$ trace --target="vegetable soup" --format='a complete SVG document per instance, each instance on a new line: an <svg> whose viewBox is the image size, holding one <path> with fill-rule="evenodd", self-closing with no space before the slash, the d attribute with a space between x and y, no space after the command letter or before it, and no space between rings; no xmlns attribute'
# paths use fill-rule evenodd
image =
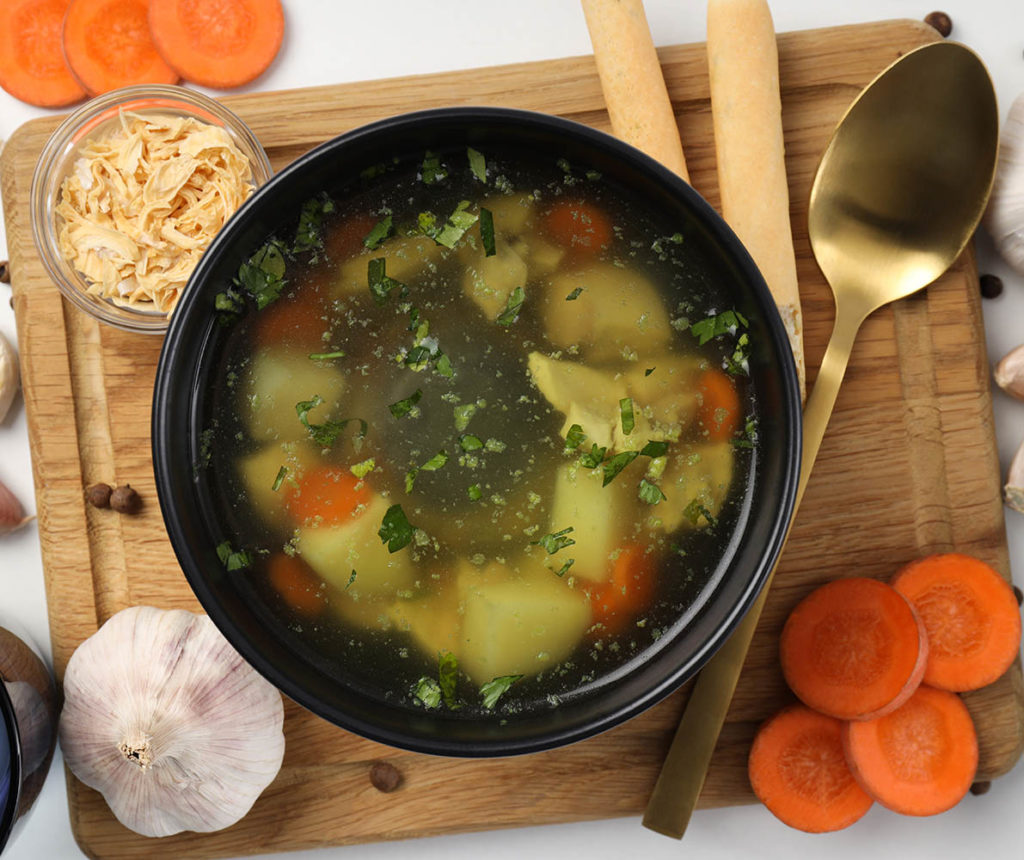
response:
<svg viewBox="0 0 1024 860"><path fill-rule="evenodd" d="M658 221L623 189L595 172L554 157L548 162L502 152L459 149L379 165L309 201L258 248L215 300L228 332L212 395L215 406L203 439L225 538L217 550L229 576L248 578L264 604L322 663L340 665L357 686L385 701L466 717L545 708L630 670L670 628L693 616L745 509L756 448L756 405L747 379L748 323L709 275L684 227Z"/></svg>

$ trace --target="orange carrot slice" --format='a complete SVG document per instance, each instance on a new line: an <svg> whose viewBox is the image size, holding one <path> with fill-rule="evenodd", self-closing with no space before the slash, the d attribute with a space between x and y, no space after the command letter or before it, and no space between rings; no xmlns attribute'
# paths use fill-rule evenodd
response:
<svg viewBox="0 0 1024 860"><path fill-rule="evenodd" d="M265 346L295 346L310 353L324 352L327 348L322 339L322 335L330 327L317 288L311 283L301 284L296 295L284 295L258 313L255 325L255 333L258 343Z"/></svg>
<svg viewBox="0 0 1024 860"><path fill-rule="evenodd" d="M544 220L547 231L552 238L578 256L594 256L610 244L613 236L612 225L606 214L593 204L576 201L565 201L554 204Z"/></svg>
<svg viewBox="0 0 1024 860"><path fill-rule="evenodd" d="M591 593L591 604L593 621L602 625L594 631L613 635L623 630L650 602L653 596L655 582L652 558L641 545L631 545L621 549L613 562L612 575L608 581Z"/></svg>
<svg viewBox="0 0 1024 860"><path fill-rule="evenodd" d="M974 781L978 760L978 746L976 732L967 708L956 694L922 685L901 708L876 720L845 723L843 730L844 749L853 775L866 792L882 805L901 814L921 816L937 814L949 809L962 799Z"/></svg>
<svg viewBox="0 0 1024 860"><path fill-rule="evenodd" d="M215 88L229 88L249 82L266 70L280 49L284 30L284 17L280 0L223 0L215 3L208 0L150 0L149 22L154 44L166 63L188 81Z"/></svg>
<svg viewBox="0 0 1024 860"><path fill-rule="evenodd" d="M342 466L324 466L307 472L299 481L297 487L291 489L286 498L286 508L295 521L300 524L314 520L325 525L338 525L347 522L361 505L367 504L370 498L370 488L360 479L354 476L349 469Z"/></svg>
<svg viewBox="0 0 1024 860"><path fill-rule="evenodd" d="M872 799L857 783L847 764L842 745L842 722L801 705L793 705L782 710L763 725L755 737L748 760L748 773L754 793L772 814L791 827L813 833L836 831L849 826L863 816L872 805Z"/></svg>
<svg viewBox="0 0 1024 860"><path fill-rule="evenodd" d="M312 616L319 614L325 606L321 581L301 559L280 552L270 557L267 567L268 581L289 607L302 614Z"/></svg>
<svg viewBox="0 0 1024 860"><path fill-rule="evenodd" d="M61 43L63 22L69 0L3 0L0 4L0 87L24 102L43 107L53 107L69 105L84 98L86 93L75 79L65 60Z"/></svg>
<svg viewBox="0 0 1024 860"><path fill-rule="evenodd" d="M923 683L946 690L963 691L978 689L995 681L1009 668L1019 651L1021 640L1021 616L1011 587L996 571L980 560L963 554L951 553L929 556L911 563L897 573L891 584L913 604L927 631L930 650Z"/></svg>
<svg viewBox="0 0 1024 860"><path fill-rule="evenodd" d="M856 720L873 719L895 710L910 697L923 678L928 649L925 630L909 602L890 585L867 578L846 578L818 587L792 611L783 629L780 644L781 667L789 687L809 707L840 719Z"/></svg>
<svg viewBox="0 0 1024 860"><path fill-rule="evenodd" d="M730 439L738 428L740 417L740 400L733 380L721 370L710 368L703 372L698 380L697 387L700 398L698 413L698 420L705 430L709 441L720 441Z"/></svg>
<svg viewBox="0 0 1024 860"><path fill-rule="evenodd" d="M63 35L63 51L73 74L92 97L125 86L147 83L176 84L179 75L164 62L153 46L148 23L148 0L71 0L64 22Z"/></svg>

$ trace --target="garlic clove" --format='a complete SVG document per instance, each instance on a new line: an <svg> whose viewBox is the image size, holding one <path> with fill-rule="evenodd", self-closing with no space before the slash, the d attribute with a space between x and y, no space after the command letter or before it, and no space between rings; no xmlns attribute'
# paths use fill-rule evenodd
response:
<svg viewBox="0 0 1024 860"><path fill-rule="evenodd" d="M1006 504L1011 508L1024 514L1024 443L1022 443L1011 463L1004 489L1004 496Z"/></svg>
<svg viewBox="0 0 1024 860"><path fill-rule="evenodd" d="M21 504L11 491L0 481L0 536L7 534L20 528L28 523L33 517L25 515Z"/></svg>
<svg viewBox="0 0 1024 860"><path fill-rule="evenodd" d="M1024 344L1016 348L1003 357L997 365L994 372L994 378L998 386L1012 396L1024 401Z"/></svg>
<svg viewBox="0 0 1024 860"><path fill-rule="evenodd" d="M1024 274L1024 92L1014 102L1010 109L1001 134L999 152L994 185L985 216L984 223L1002 257L1017 271Z"/></svg>
<svg viewBox="0 0 1024 860"><path fill-rule="evenodd" d="M166 836L186 830L208 832L227 827L242 818L279 771L284 752L283 707L280 693L241 658L207 617L179 610L133 607L115 614L74 652L66 668L64 682L65 703L60 722L60 740L66 762L78 779L101 793L120 822L145 836Z"/></svg>
<svg viewBox="0 0 1024 860"><path fill-rule="evenodd" d="M9 410L19 386L18 360L13 347L4 335L0 332L0 421L4 420Z"/></svg>

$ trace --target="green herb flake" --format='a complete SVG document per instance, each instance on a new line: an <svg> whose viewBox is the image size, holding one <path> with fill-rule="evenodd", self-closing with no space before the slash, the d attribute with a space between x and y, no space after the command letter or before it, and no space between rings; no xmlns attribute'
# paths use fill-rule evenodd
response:
<svg viewBox="0 0 1024 860"><path fill-rule="evenodd" d="M667 453L669 445L666 441L649 440L640 451L640 455L652 458L663 456Z"/></svg>
<svg viewBox="0 0 1024 860"><path fill-rule="evenodd" d="M467 155L471 171L475 177L485 184L487 180L486 169L486 160L484 155L471 147L467 147Z"/></svg>
<svg viewBox="0 0 1024 860"><path fill-rule="evenodd" d="M321 353L312 353L308 355L308 359L316 361L325 361L345 357L346 353L341 350L334 350L336 351Z"/></svg>
<svg viewBox="0 0 1024 860"><path fill-rule="evenodd" d="M478 437L470 434L464 434L459 437L460 446L464 452L469 452L481 449L484 445L483 441Z"/></svg>
<svg viewBox="0 0 1024 860"><path fill-rule="evenodd" d="M564 576L573 565L575 561L574 557L569 559L565 561L559 569L553 572L560 578Z"/></svg>
<svg viewBox="0 0 1024 860"><path fill-rule="evenodd" d="M272 492L278 492L282 484L288 473L288 469L287 466L281 466L279 469L272 486Z"/></svg>
<svg viewBox="0 0 1024 860"><path fill-rule="evenodd" d="M611 457L603 463L602 467L603 473L603 481L602 486L607 486L627 466L631 463L639 456L640 452L634 451L624 451Z"/></svg>
<svg viewBox="0 0 1024 860"><path fill-rule="evenodd" d="M584 287L576 287L566 296L565 301L574 301L580 296L583 291Z"/></svg>
<svg viewBox="0 0 1024 860"><path fill-rule="evenodd" d="M393 230L392 215L388 215L380 220L363 239L363 245L368 249L373 250L380 246L380 244L392 234Z"/></svg>
<svg viewBox="0 0 1024 860"><path fill-rule="evenodd" d="M327 421L322 424L311 424L308 419L308 413L324 402L320 395L315 395L311 400L301 401L296 404L296 412L300 421L307 429L311 438L323 448L329 448L336 442L338 437L348 424L354 421L359 423L360 429L357 435L357 449L368 430L368 425L364 419L347 419L340 421Z"/></svg>
<svg viewBox="0 0 1024 860"><path fill-rule="evenodd" d="M607 447L599 447L595 442L589 452L584 453L580 458L580 463L583 467L593 469L599 467L603 461L607 450Z"/></svg>
<svg viewBox="0 0 1024 860"><path fill-rule="evenodd" d="M413 394L406 398L389 405L389 409L392 414L397 420L409 414L413 407L418 403L422 396L422 391L418 388Z"/></svg>
<svg viewBox="0 0 1024 860"><path fill-rule="evenodd" d="M389 552L394 553L409 545L412 541L415 529L410 523L401 506L397 504L388 508L384 515L378 534L383 543L387 543Z"/></svg>
<svg viewBox="0 0 1024 860"><path fill-rule="evenodd" d="M474 484L467 488L467 496L472 501L477 501L482 498L483 492L480 484Z"/></svg>
<svg viewBox="0 0 1024 860"><path fill-rule="evenodd" d="M216 552L222 564L228 572L231 572L251 567L252 561L251 555L247 551L241 550L237 551L233 550L230 541L224 541L216 547Z"/></svg>
<svg viewBox="0 0 1024 860"><path fill-rule="evenodd" d="M713 516L709 510L698 498L694 498L683 510L683 514L691 524L698 525L700 518L703 516L712 527L716 525L717 519Z"/></svg>
<svg viewBox="0 0 1024 860"><path fill-rule="evenodd" d="M624 398L619 400L620 416L623 433L627 436L631 434L635 426L635 421L632 398Z"/></svg>
<svg viewBox="0 0 1024 860"><path fill-rule="evenodd" d="M566 435L564 452L569 452L578 448L586 438L586 436L581 425L577 423L573 423L570 427Z"/></svg>
<svg viewBox="0 0 1024 860"><path fill-rule="evenodd" d="M480 691L483 707L488 710L492 710L495 706L500 698L511 688L511 686L523 678L522 674L513 675L499 676L484 684L480 687Z"/></svg>
<svg viewBox="0 0 1024 860"><path fill-rule="evenodd" d="M421 168L421 179L423 183L428 185L433 184L447 178L448 174L447 170L441 164L440 157L427 150Z"/></svg>
<svg viewBox="0 0 1024 860"><path fill-rule="evenodd" d="M350 472L360 480L375 469L375 458L369 458L359 463L355 464L350 467Z"/></svg>
<svg viewBox="0 0 1024 860"><path fill-rule="evenodd" d="M385 304L391 292L396 289L403 295L408 292L406 286L402 283L386 275L386 258L372 258L368 263L368 288L375 301L379 305Z"/></svg>
<svg viewBox="0 0 1024 860"><path fill-rule="evenodd" d="M497 318L496 323L501 326L506 327L511 326L518 318L525 299L525 293L522 287L517 287L512 290L507 299L505 308Z"/></svg>
<svg viewBox="0 0 1024 860"><path fill-rule="evenodd" d="M648 377L655 371L656 367L651 367L646 369L644 374L646 378L647 377Z"/></svg>
<svg viewBox="0 0 1024 860"><path fill-rule="evenodd" d="M261 310L279 298L286 283L284 277L286 265L282 246L275 240L271 240L262 247L240 266L235 284L245 289L256 302L257 309Z"/></svg>
<svg viewBox="0 0 1024 860"><path fill-rule="evenodd" d="M478 219L477 215L468 211L469 201L463 200L456 207L445 223L440 229L428 234L438 244L452 249Z"/></svg>
<svg viewBox="0 0 1024 860"><path fill-rule="evenodd" d="M507 448L507 443L492 437L486 440L484 447L487 452L496 453L503 453Z"/></svg>
<svg viewBox="0 0 1024 860"><path fill-rule="evenodd" d="M239 293L230 287L227 291L219 293L215 296L214 306L215 310L223 314L230 315L240 314L243 311L245 304L243 299Z"/></svg>
<svg viewBox="0 0 1024 860"><path fill-rule="evenodd" d="M344 589L347 591L350 586L356 581L357 575L357 571L354 569L351 570L350 576L346 585Z"/></svg>
<svg viewBox="0 0 1024 860"><path fill-rule="evenodd" d="M758 438L757 421L754 416L747 416L744 428L732 442L734 447L739 448L751 449L755 447Z"/></svg>
<svg viewBox="0 0 1024 860"><path fill-rule="evenodd" d="M326 215L335 211L335 205L325 192L309 200L304 204L301 210L295 241L292 248L294 254L310 251L318 252L323 249L323 224ZM316 262L316 254L312 260Z"/></svg>
<svg viewBox="0 0 1024 860"><path fill-rule="evenodd" d="M456 405L453 410L455 429L460 433L466 429L470 421L477 410L477 405L473 403Z"/></svg>
<svg viewBox="0 0 1024 860"><path fill-rule="evenodd" d="M662 491L657 485L650 482L645 478L640 480L638 495L641 500L652 505L656 505L667 498Z"/></svg>
<svg viewBox="0 0 1024 860"><path fill-rule="evenodd" d="M726 358L725 366L729 373L735 375L746 375L748 371L748 367L747 363L749 355L750 342L748 333L744 332L738 337L735 345L732 354Z"/></svg>
<svg viewBox="0 0 1024 860"><path fill-rule="evenodd" d="M441 352L435 363L435 369L438 374L446 378L452 378L455 374L454 369L448 356Z"/></svg>
<svg viewBox="0 0 1024 860"><path fill-rule="evenodd" d="M485 256L492 256L496 255L495 235L493 218L493 214L489 209L481 208L479 219L482 244L485 252Z"/></svg>
<svg viewBox="0 0 1024 860"><path fill-rule="evenodd" d="M531 542L532 545L537 545L543 547L550 554L554 554L563 549L576 543L574 539L567 537L567 535L573 532L574 528L571 526L560 531L544 535L542 538Z"/></svg>
<svg viewBox="0 0 1024 860"><path fill-rule="evenodd" d="M442 692L440 686L437 681L430 677L422 676L412 689L412 695L425 707L429 709L434 709L440 706L442 698Z"/></svg>
<svg viewBox="0 0 1024 860"><path fill-rule="evenodd" d="M458 665L456 656L447 650L439 654L438 676L440 689L443 700L447 707L454 710L461 706L456 700L456 691L458 676Z"/></svg>
<svg viewBox="0 0 1024 860"><path fill-rule="evenodd" d="M420 471L427 471L432 472L441 469L448 462L449 456L445 450L440 451L420 467Z"/></svg>
<svg viewBox="0 0 1024 860"><path fill-rule="evenodd" d="M712 339L735 331L748 325L747 320L738 311L728 310L719 314L708 317L691 325L690 330L692 335L698 338L698 343L702 346Z"/></svg>

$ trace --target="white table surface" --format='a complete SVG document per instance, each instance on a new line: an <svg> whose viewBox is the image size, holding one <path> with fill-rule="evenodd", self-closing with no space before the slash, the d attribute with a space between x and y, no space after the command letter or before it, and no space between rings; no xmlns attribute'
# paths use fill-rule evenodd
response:
<svg viewBox="0 0 1024 860"><path fill-rule="evenodd" d="M701 812L694 816L683 845L642 828L638 818L528 828L294 853L296 860L430 858L565 858L584 853L590 858L650 857L765 858L819 857L855 860L938 860L942 858L1024 858L1024 764L994 783L988 795L967 798L945 815L920 819L895 815L876 805L859 823L841 833L811 836L787 828L758 805ZM380 3L327 0L284 0L287 18L285 43L273 67L248 89L271 90L551 58L591 53L589 39L578 0L455 1L389 0ZM953 37L980 52L996 82L1002 117L1024 86L1024 21L1019 0L941 0L954 22ZM48 625L38 535L34 525L0 540L0 609L27 627L45 653L49 653ZM70 832L62 764L58 755L39 800L6 856L14 860L67 860L83 856ZM860 0L854 3L829 3L818 0L773 0L776 29L785 31L901 17L919 19L935 8L925 0ZM1001 275L1006 286L1002 298L984 302L988 349L993 361L1024 340L1024 280L996 258L986 235L978 236L980 270ZM0 479L16 492L30 512L34 509L31 470L23 402L19 396L10 416L0 424ZM646 0L647 14L656 45L704 41L704 0ZM1000 458L1004 472L1024 433L1024 405L997 392L994 399ZM24 105L0 90L0 139L8 138L21 123L47 112ZM1006 511L1012 566L1018 582L1024 583L1024 516ZM0 328L13 342L16 326L8 303L9 287L0 286ZM7 255L0 221L0 260Z"/></svg>

